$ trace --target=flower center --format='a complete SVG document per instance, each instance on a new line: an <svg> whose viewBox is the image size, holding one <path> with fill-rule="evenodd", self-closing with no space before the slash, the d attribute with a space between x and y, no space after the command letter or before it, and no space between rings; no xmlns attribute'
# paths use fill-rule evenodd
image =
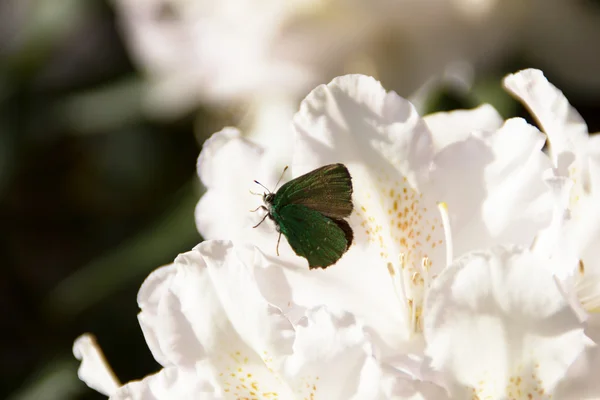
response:
<svg viewBox="0 0 600 400"><path fill-rule="evenodd" d="M413 268L407 268L405 254L401 253L399 257L399 263L388 262L388 271L392 280L394 289L401 306L406 309L409 323L408 329L411 334L420 333L422 330L422 312L426 289L429 287L431 262L427 256L423 258L418 271Z"/></svg>
<svg viewBox="0 0 600 400"><path fill-rule="evenodd" d="M405 253L400 253L397 263L388 262L387 266L393 285L396 295L401 305L406 311L410 334L417 334L422 332L422 313L424 301L431 282L438 275L431 272L432 262L428 256L424 256L416 268L412 265L407 265L407 258ZM438 206L443 224L446 242L446 253L447 257L446 262L448 265L452 260L452 242L447 207L445 203L440 203Z"/></svg>
<svg viewBox="0 0 600 400"><path fill-rule="evenodd" d="M451 251L452 243L449 230L448 211L444 202L437 204L405 176L395 176L379 171L364 178L365 186L355 197L355 215L361 228L355 229L355 238L369 247L378 250L378 255L387 267L396 295L401 304L408 324L407 329L411 334L422 332L422 313L423 305L430 282L452 257Z"/></svg>

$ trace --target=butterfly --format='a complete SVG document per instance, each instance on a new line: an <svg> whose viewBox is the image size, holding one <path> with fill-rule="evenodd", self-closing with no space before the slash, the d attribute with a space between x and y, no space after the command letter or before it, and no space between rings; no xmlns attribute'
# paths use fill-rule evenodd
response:
<svg viewBox="0 0 600 400"><path fill-rule="evenodd" d="M345 165L339 163L323 166L285 183L277 192L272 192L257 181L253 181L268 191L262 195L264 204L251 211L262 209L267 213L254 228L263 223L267 217L275 223L279 236L277 243L277 254L282 233L286 237L291 247L297 255L303 257L308 261L310 269L319 268L326 268L336 263L349 248L353 240L353 230L344 218L349 217L353 209L352 195L353 191L351 175Z"/></svg>

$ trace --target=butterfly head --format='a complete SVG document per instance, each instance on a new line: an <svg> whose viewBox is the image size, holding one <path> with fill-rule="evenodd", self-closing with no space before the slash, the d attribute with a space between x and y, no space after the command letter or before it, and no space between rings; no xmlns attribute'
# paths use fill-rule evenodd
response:
<svg viewBox="0 0 600 400"><path fill-rule="evenodd" d="M275 194L271 192L267 193L264 193L263 196L263 200L265 204L270 205L272 204L275 196Z"/></svg>

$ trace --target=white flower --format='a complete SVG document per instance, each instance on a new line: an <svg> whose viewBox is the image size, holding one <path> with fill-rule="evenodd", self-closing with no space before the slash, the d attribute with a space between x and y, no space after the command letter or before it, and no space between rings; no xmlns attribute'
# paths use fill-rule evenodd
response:
<svg viewBox="0 0 600 400"><path fill-rule="evenodd" d="M542 151L545 136L519 118L503 123L492 107L420 118L410 103L393 92L387 92L373 78L351 75L334 79L330 84L319 86L304 101L293 122L296 133L293 148L292 176L298 176L328 163L343 162L353 177L355 211L349 219L355 235L354 243L338 263L325 270L307 270L305 260L296 256L283 238L279 248L280 258L275 255L277 235L273 224L265 223L254 229L261 216L248 212L261 204L261 199L249 192L258 188L251 180L257 179L268 188L273 188L281 170L274 170L271 153L241 137L238 131L228 129L216 134L205 144L198 163L200 178L209 189L197 206L196 219L199 230L205 238L230 238L255 244L271 259L286 263L284 268L268 268L259 273L262 293L293 319L294 313L321 304L350 311L362 320L385 357L406 354L422 355L422 306L431 282L452 259L452 252L459 254L500 242L529 245L536 232L547 224L550 213L550 201L541 173L551 165ZM271 292L271 287L290 287L291 297ZM415 357L398 359L414 372Z"/></svg>
<svg viewBox="0 0 600 400"><path fill-rule="evenodd" d="M433 368L442 371L453 398L494 399L575 399L572 392L565 392L560 396L555 395L557 386L563 383L566 372L589 342L576 315L561 295L554 281L548 261L526 250L510 247L469 253L446 268L432 284L425 308L424 332L427 343L427 353L431 358Z"/></svg>
<svg viewBox="0 0 600 400"><path fill-rule="evenodd" d="M554 258L561 258L564 264L556 272L562 282L563 288L568 294L578 312L582 315L600 312L600 136L589 136L587 126L579 114L569 103L561 91L548 82L541 71L529 69L509 76L505 79L505 86L528 107L548 137L550 154L554 164L554 176L548 178L554 188L556 202L554 222L538 240L537 250L551 253Z"/></svg>
<svg viewBox="0 0 600 400"><path fill-rule="evenodd" d="M347 7L330 2L307 2L302 0L257 2L249 0L201 1L177 0L166 1L160 0L120 0L116 2L131 50L153 81L151 100L156 103L155 112L168 112L195 105L199 101L222 102L251 98L260 95L266 97L301 93L314 84L316 78L310 65L319 63L323 69L339 54L350 54L361 35L348 35L350 28L368 32L377 21L365 17L364 13L375 14L359 2ZM342 11L344 15L335 15Z"/></svg>
<svg viewBox="0 0 600 400"><path fill-rule="evenodd" d="M205 0L116 0L115 4L130 51L151 80L150 101L156 113L168 114L192 107L199 102L219 103L284 95L295 100L317 84L345 73L363 73L374 75L403 94L410 94L431 78L442 74L456 64L472 64L477 71L486 70L509 57L522 54L532 57L530 61L554 68L554 74L560 74L583 90L600 85L597 72L600 58L593 50L600 30L599 18L592 5L566 0L552 2L480 0L354 0L288 0L284 2L272 0L223 0L216 2ZM533 25L544 29L531 29Z"/></svg>
<svg viewBox="0 0 600 400"><path fill-rule="evenodd" d="M586 321L586 333L595 343L588 344L585 351L569 369L565 382L559 387L558 398L591 399L600 397L600 385L595 377L600 364L600 353L598 347L600 340L600 186L600 140L598 136L589 136L586 124L561 91L548 82L541 71L529 69L509 76L505 80L505 86L528 107L548 137L550 153L554 162L554 173L548 180L554 190L556 203L552 225L540 235L535 247L536 252L552 259L556 265L553 270L563 293L581 320Z"/></svg>
<svg viewBox="0 0 600 400"><path fill-rule="evenodd" d="M206 241L192 251L180 255L173 264L154 271L142 285L138 297L140 308L139 321L152 354L163 367L158 373L120 387L114 378L107 380L106 364L98 361L98 348L86 337L80 338L75 345L75 352L82 361L80 376L92 387L116 399L235 399L239 398L276 399L385 399L400 390L416 393L433 390L429 385L420 385L407 375L381 369L372 354L371 346L362 328L350 313L329 311L322 307L311 309L293 326L280 310L262 297L253 274L254 268L262 268L266 261L261 253L250 247L236 247L228 242Z"/></svg>

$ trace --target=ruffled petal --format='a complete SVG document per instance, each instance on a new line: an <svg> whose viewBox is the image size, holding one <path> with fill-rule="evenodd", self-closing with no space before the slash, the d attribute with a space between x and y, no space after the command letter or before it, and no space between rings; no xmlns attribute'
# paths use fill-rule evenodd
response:
<svg viewBox="0 0 600 400"><path fill-rule="evenodd" d="M209 400L223 398L213 384L211 377L212 374L210 370L200 365L189 367L177 367L173 366L165 368L155 374L149 376L139 381L133 381L122 387L114 395L110 396L110 400L169 400L173 399L190 400Z"/></svg>
<svg viewBox="0 0 600 400"><path fill-rule="evenodd" d="M412 104L393 92L388 92L373 78L361 75L349 75L336 78L327 85L320 85L310 93L302 103L300 109L293 122L297 134L294 149L294 175L300 175L323 165L339 161L350 167L356 164L369 167L370 171L380 173L389 173L392 168L415 185L417 177L424 175L433 155L433 146L430 132Z"/></svg>
<svg viewBox="0 0 600 400"><path fill-rule="evenodd" d="M290 352L294 334L291 325L279 310L267 302L259 292L250 268L256 259L244 259L243 256L252 256L252 252L236 252L230 242L206 241L190 252L180 255L173 265L160 269L151 274L140 290L138 300L141 310L138 318L153 353L163 365L189 366L202 359L215 357L220 358L237 353L239 361L252 356L259 360L267 354L274 360Z"/></svg>
<svg viewBox="0 0 600 400"><path fill-rule="evenodd" d="M453 143L467 139L473 132L486 131L494 131L500 128L504 122L502 118L495 108L488 104L485 104L471 110L458 110L447 112L439 112L427 115L423 117L432 134L436 151L443 149Z"/></svg>
<svg viewBox="0 0 600 400"><path fill-rule="evenodd" d="M432 358L432 367L445 373L451 393L456 396L476 395L480 398L503 398L551 395L571 364L583 351L586 340L582 327L575 314L561 295L548 268L548 262L527 251L516 248L496 248L490 251L471 253L459 259L445 270L433 283L425 308L425 337L428 345L427 354Z"/></svg>
<svg viewBox="0 0 600 400"><path fill-rule="evenodd" d="M275 189L275 185L281 176L285 166L280 164L279 156L268 151L242 136L240 132L233 128L225 128L206 141L198 159L198 174L207 191L202 197L196 207L195 216L197 228L203 237L209 239L227 239L237 242L246 242L268 250L270 254L275 255L278 233L275 226L271 220L266 220L254 229L264 216L266 211L260 208L264 203L261 195ZM281 260L299 263L298 259L286 243L280 247ZM289 180L289 173L283 176L282 183ZM255 180L259 181L265 187L255 184Z"/></svg>
<svg viewBox="0 0 600 400"><path fill-rule="evenodd" d="M557 163L557 158L561 153L576 152L586 145L588 134L588 130L586 124L580 115L570 104L562 92L549 82L545 77L542 71L534 69L527 69L507 76L504 80L504 86L514 95L522 101L535 117L540 125L542 130L547 134L551 144L554 162Z"/></svg>
<svg viewBox="0 0 600 400"><path fill-rule="evenodd" d="M73 353L76 358L82 362L78 370L78 375L79 379L86 383L89 387L107 396L112 395L118 388L121 385L108 365L101 350L93 336L89 334L85 334L76 339L73 346Z"/></svg>
<svg viewBox="0 0 600 400"><path fill-rule="evenodd" d="M440 151L435 157L435 168L432 172L435 196L447 203L452 227L454 254L460 254L475 249L488 247L498 243L509 243L529 245L537 231L549 223L552 212L552 200L542 174L551 167L550 160L542 151L545 141L544 135L520 118L507 120L498 131L476 132L463 140L452 144Z"/></svg>

